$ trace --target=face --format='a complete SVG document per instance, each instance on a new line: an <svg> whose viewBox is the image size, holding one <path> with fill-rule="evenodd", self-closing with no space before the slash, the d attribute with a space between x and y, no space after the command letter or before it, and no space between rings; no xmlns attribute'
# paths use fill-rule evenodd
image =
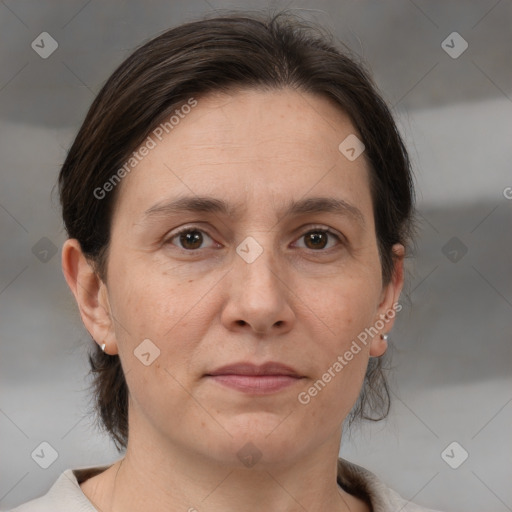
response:
<svg viewBox="0 0 512 512"><path fill-rule="evenodd" d="M107 353L120 355L130 393L130 434L157 444L181 448L228 464L239 463L240 449L262 453L262 462L272 463L311 453L328 442L337 448L342 423L359 395L370 355L380 356L386 348L378 334L388 332L394 320L388 319L376 335L361 335L393 308L401 290L401 270L389 284L383 286L369 183L369 170L363 154L352 162L337 149L342 140L357 132L348 117L325 98L287 90L268 92L248 91L197 98L197 105L160 140L121 182L113 218L107 282L99 296L113 322L85 322L98 343L107 342ZM245 367L222 370L224 366L244 363ZM269 362L287 366L259 367Z"/></svg>

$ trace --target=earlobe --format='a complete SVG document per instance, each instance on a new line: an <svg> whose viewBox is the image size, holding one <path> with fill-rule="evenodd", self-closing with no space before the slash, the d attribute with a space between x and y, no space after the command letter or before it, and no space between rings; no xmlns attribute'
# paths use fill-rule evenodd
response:
<svg viewBox="0 0 512 512"><path fill-rule="evenodd" d="M370 347L370 357L381 357L386 351L388 347L388 334L382 333L375 337L372 341Z"/></svg>
<svg viewBox="0 0 512 512"><path fill-rule="evenodd" d="M111 318L106 287L92 267L90 263L84 255L77 239L67 239L64 244L62 250L62 268L65 279L73 294L77 303L83 323L86 328L95 341L101 346L105 344L104 351L112 356L117 353L117 343L115 338L113 322Z"/></svg>

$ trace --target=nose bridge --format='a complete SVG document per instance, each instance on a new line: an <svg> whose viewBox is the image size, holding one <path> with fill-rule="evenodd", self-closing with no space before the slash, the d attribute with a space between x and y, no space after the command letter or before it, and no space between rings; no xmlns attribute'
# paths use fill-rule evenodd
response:
<svg viewBox="0 0 512 512"><path fill-rule="evenodd" d="M236 248L237 258L237 266L240 270L239 278L249 286L266 288L270 291L269 287L273 288L278 284L273 281L279 281L277 275L276 260L274 252L274 243L271 231L259 231L257 232L252 232L241 241Z"/></svg>

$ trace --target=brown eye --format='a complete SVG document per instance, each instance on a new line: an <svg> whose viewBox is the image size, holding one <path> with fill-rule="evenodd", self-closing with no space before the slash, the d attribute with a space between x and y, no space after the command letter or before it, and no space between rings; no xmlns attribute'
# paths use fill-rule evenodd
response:
<svg viewBox="0 0 512 512"><path fill-rule="evenodd" d="M195 230L180 234L179 237L180 242L185 249L196 249L200 247L202 243L203 239L201 232Z"/></svg>
<svg viewBox="0 0 512 512"><path fill-rule="evenodd" d="M325 248L326 244L327 244L328 238L327 234L323 232L312 232L305 235L306 244L308 248L315 249L321 249Z"/></svg>
<svg viewBox="0 0 512 512"><path fill-rule="evenodd" d="M182 229L169 238L167 242L173 245L177 245L181 249L189 251L193 251L201 248L206 239L212 240L208 234L202 230L191 227ZM178 240L179 244L174 243L174 240Z"/></svg>
<svg viewBox="0 0 512 512"><path fill-rule="evenodd" d="M315 251L320 251L324 249L329 249L334 246L327 247L331 240L336 241L340 244L342 242L341 238L335 233L330 230L324 229L316 229L308 232L301 236L300 240L304 239L304 244L305 248Z"/></svg>

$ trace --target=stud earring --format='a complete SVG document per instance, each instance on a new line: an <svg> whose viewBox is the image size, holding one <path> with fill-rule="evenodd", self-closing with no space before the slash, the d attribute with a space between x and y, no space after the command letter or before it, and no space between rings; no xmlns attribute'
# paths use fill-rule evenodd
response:
<svg viewBox="0 0 512 512"><path fill-rule="evenodd" d="M106 345L104 342L101 346L102 351L104 352L105 350Z"/></svg>
<svg viewBox="0 0 512 512"><path fill-rule="evenodd" d="M388 335L386 334L382 334L382 332L380 336L382 340L387 341L388 341Z"/></svg>

